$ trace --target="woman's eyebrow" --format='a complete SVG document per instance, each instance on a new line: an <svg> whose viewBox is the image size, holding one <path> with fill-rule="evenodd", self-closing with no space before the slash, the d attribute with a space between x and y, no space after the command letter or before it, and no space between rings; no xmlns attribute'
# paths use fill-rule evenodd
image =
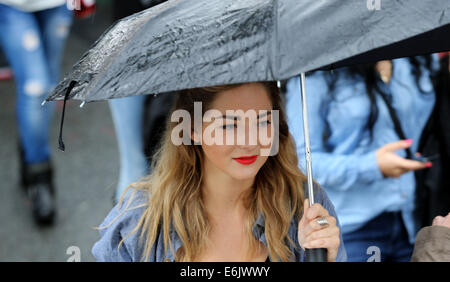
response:
<svg viewBox="0 0 450 282"><path fill-rule="evenodd" d="M241 119L240 116L227 115L223 114L225 115L214 117L217 118L230 119L235 120L239 120ZM260 114L258 114L257 119L262 118L268 115L271 115L271 111L267 111L267 109L264 113Z"/></svg>
<svg viewBox="0 0 450 282"><path fill-rule="evenodd" d="M264 117L268 115L271 115L271 111L269 111L265 110L265 112L257 116L258 120L260 117Z"/></svg>

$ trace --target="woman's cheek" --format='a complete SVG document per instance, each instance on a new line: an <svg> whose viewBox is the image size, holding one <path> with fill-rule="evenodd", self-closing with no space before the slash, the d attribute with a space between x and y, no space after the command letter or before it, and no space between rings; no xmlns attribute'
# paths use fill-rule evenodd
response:
<svg viewBox="0 0 450 282"><path fill-rule="evenodd" d="M218 166L222 167L225 166L229 165L230 161L232 161L232 156L231 158L232 150L233 149L228 148L226 148L230 146L218 145L203 145L203 149L208 158L209 159Z"/></svg>

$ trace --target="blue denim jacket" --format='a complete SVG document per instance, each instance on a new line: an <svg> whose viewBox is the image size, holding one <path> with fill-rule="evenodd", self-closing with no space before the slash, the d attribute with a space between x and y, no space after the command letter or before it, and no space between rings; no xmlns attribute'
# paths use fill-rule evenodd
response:
<svg viewBox="0 0 450 282"><path fill-rule="evenodd" d="M343 72L336 84L333 97L328 92L328 86L324 71L318 71L306 77L306 89L313 174L314 179L323 186L336 208L344 234L357 230L367 222L384 212L401 211L409 236L409 240L413 244L417 230L413 219L415 180L413 172L408 172L397 178L384 178L378 167L375 151L385 144L399 140L385 102L378 96L376 100L379 112L373 128L373 140L371 141L366 125L370 110L370 104L363 80L354 78L345 74L346 68L334 70L334 72ZM406 137L414 140L411 149L413 154L417 151L421 134L434 106L435 96L429 74L425 69L419 81L422 89L429 93L421 93L417 87L410 62L407 58L393 60L393 75L388 85L379 81L379 85L392 99L392 105L397 114ZM302 109L300 96L299 77L289 79L287 86L286 109L289 128L296 142L298 155L303 156L305 150L302 117ZM304 158L299 158L299 166L303 171L306 166ZM395 152L403 158L406 154L404 150ZM438 62L437 56L433 56L434 68Z"/></svg>
<svg viewBox="0 0 450 282"><path fill-rule="evenodd" d="M118 243L134 229L146 207L148 197L145 192L137 191L132 203L125 209L127 203L126 199L119 210L117 205L112 209L103 222L100 227L109 225L108 227L100 230L101 239L93 245L92 252L97 261L135 262L140 261L143 253L143 244L139 244L138 242L141 231L140 229L135 233L124 240L124 242L118 250ZM154 243L149 258L150 262L174 261L174 255L168 247L168 254L164 254L164 249L163 234L161 229L155 250L155 244ZM336 217L333 205L327 196L324 190L319 186L315 184L315 201L328 210L331 216ZM304 252L299 246L297 237L298 223L292 220L289 230L289 236L296 243L297 249L291 247L291 251L295 254L296 261L304 261ZM254 235L267 247L265 235L265 225L264 218L261 212L252 229ZM181 241L171 224L170 235L175 253L182 244ZM342 236L340 236L341 243L338 252L337 261L346 261L347 257L343 243Z"/></svg>

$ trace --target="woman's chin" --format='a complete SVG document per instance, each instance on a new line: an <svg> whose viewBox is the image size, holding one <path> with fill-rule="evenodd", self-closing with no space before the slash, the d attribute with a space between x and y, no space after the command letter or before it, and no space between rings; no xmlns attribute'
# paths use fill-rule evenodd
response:
<svg viewBox="0 0 450 282"><path fill-rule="evenodd" d="M235 170L230 173L230 176L235 179L241 181L253 179L257 174L259 172L253 168L249 168L245 169Z"/></svg>

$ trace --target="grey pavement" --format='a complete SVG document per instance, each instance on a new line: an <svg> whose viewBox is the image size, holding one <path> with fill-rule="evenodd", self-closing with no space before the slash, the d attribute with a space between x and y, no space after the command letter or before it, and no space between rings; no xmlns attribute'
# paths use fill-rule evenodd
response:
<svg viewBox="0 0 450 282"><path fill-rule="evenodd" d="M30 206L19 187L17 140L17 133L15 113L15 86L12 81L0 82L0 224L0 261L67 261L72 255L66 253L69 247L75 246L80 249L81 261L94 261L91 251L92 245L99 239L98 231L92 228L99 225L112 207L112 199L118 178L119 167L117 147L112 120L107 102L88 103L83 108L79 108L80 101L68 101L67 104L63 135L67 151L63 152L58 150L58 140L59 126L62 110L62 102L59 102L52 121L51 142L53 163L56 170L55 181L57 189L57 218L54 226L43 228L36 226L32 220ZM110 23L110 8L106 5L99 5L99 10L95 17L81 20L76 19L66 46L62 74L66 73Z"/></svg>

